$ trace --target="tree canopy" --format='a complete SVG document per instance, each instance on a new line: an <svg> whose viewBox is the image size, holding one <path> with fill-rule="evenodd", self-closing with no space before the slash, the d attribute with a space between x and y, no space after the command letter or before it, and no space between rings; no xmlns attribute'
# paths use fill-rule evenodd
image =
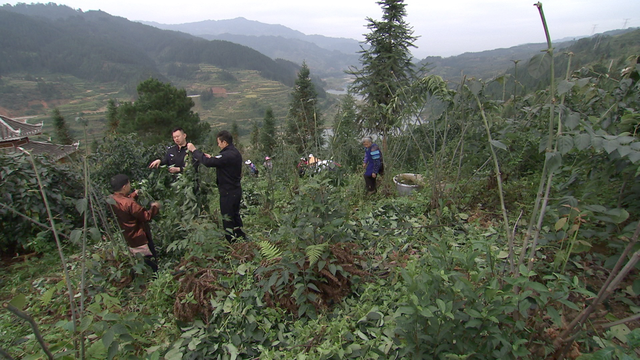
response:
<svg viewBox="0 0 640 360"><path fill-rule="evenodd" d="M194 105L193 100L187 96L185 89L178 89L167 83L163 83L156 79L151 78L139 84L137 88L138 98L135 102L125 102L118 107L118 133L137 133L144 142L148 144L164 142L171 138L171 132L175 127L180 127L188 134L190 142L198 142L205 138L210 129L209 124L200 121L199 116L191 110Z"/></svg>

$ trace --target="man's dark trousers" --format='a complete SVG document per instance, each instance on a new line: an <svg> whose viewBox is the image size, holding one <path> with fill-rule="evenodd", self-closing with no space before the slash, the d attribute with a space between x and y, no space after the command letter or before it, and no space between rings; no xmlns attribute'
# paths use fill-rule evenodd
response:
<svg viewBox="0 0 640 360"><path fill-rule="evenodd" d="M223 220L223 226L225 233L225 237L228 241L232 241L234 237L237 238L245 238L246 234L242 230L243 223L240 214L240 206L242 195L242 189L234 189L236 190L226 191L220 190L220 209Z"/></svg>

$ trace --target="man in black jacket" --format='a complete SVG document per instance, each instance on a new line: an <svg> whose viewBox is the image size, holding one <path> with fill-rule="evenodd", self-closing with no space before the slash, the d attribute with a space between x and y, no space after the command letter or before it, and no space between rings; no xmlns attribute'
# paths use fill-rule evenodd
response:
<svg viewBox="0 0 640 360"><path fill-rule="evenodd" d="M220 196L220 209L223 219L223 226L225 230L225 236L228 241L232 241L234 238L247 238L242 229L243 224L240 215L240 204L242 197L241 178L243 162L242 157L240 153L233 144L233 137L229 131L224 130L217 133L217 144L221 150L219 154L214 156L204 153L196 148L192 143L188 143L186 148L193 153L193 158L208 167L215 167L217 172L217 184Z"/></svg>
<svg viewBox="0 0 640 360"><path fill-rule="evenodd" d="M170 173L175 174L182 172L185 166L185 158L187 154L187 140L186 142L187 135L182 128L175 128L172 132L173 141L175 142L175 145L170 147L163 159L155 159L149 166L149 168L157 168L162 165L169 165L168 169ZM194 162L193 164L197 167L198 163Z"/></svg>

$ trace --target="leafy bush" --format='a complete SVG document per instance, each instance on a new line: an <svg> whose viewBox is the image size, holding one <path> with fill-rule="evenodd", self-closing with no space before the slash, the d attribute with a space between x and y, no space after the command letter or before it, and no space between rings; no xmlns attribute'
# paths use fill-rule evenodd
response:
<svg viewBox="0 0 640 360"><path fill-rule="evenodd" d="M0 233L0 250L8 252L27 250L48 250L52 243L53 236L51 232L47 230L50 226L45 206L39 186L36 180L35 171L38 172L52 212L55 216L56 226L62 229L71 229L80 224L80 214L75 208L77 199L81 196L83 187L82 179L78 171L70 165L63 165L57 164L44 157L34 157L36 164L35 170L27 154L15 153L0 156L0 191L1 195L0 216L0 223L3 229Z"/></svg>

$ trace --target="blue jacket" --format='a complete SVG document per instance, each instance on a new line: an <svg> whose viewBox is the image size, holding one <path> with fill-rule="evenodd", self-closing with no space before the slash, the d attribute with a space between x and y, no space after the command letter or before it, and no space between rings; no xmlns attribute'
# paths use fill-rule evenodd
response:
<svg viewBox="0 0 640 360"><path fill-rule="evenodd" d="M372 144L369 148L365 148L365 153L363 162L367 165L364 176L370 176L373 174L378 174L382 163L382 153L377 144Z"/></svg>

